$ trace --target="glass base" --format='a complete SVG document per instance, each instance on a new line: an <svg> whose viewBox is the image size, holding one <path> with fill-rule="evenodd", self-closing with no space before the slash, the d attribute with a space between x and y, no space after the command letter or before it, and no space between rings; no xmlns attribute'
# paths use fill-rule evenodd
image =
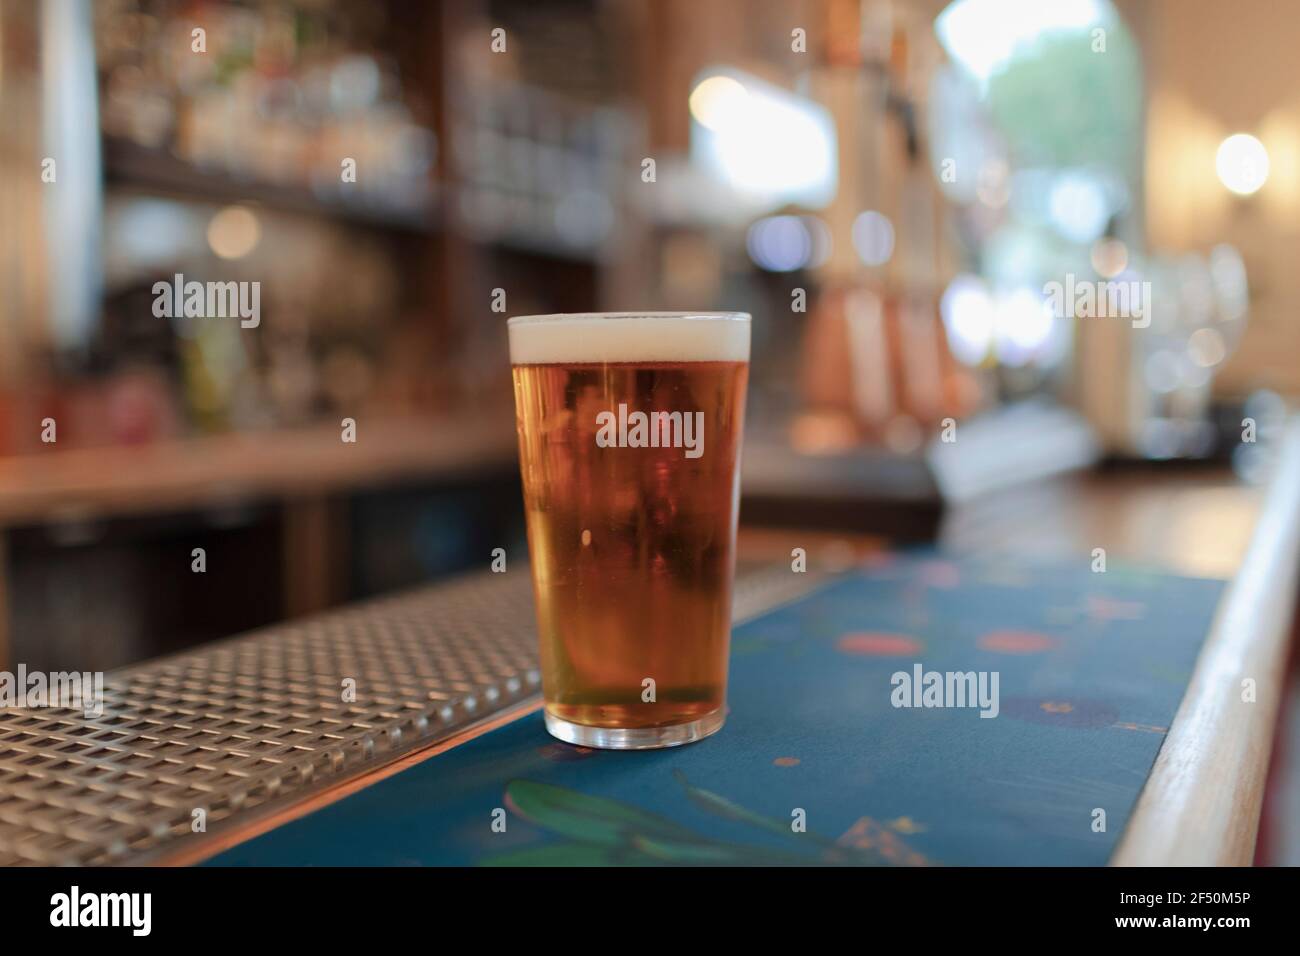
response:
<svg viewBox="0 0 1300 956"><path fill-rule="evenodd" d="M547 729L552 736L569 744L602 749L627 750L652 749L673 747L701 740L717 732L725 722L724 710L720 710L688 722L653 728L611 728L582 725L557 717L548 712L544 714Z"/></svg>

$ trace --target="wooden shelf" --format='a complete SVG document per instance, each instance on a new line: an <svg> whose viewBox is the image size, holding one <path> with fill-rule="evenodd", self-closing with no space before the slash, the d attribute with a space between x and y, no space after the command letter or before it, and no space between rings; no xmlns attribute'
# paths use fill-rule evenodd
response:
<svg viewBox="0 0 1300 956"><path fill-rule="evenodd" d="M337 220L356 225L428 235L433 234L440 228L435 204L426 207L397 208L366 200L322 196L306 186L272 183L199 167L162 150L148 148L120 138L105 137L103 143L105 174L108 184L138 189L149 193L223 204L251 202L276 210Z"/></svg>
<svg viewBox="0 0 1300 956"><path fill-rule="evenodd" d="M54 521L81 520L184 510L260 498L315 496L402 481L467 477L516 467L517 449L513 421L509 415L493 415L478 419L456 418L358 419L356 444L341 442L338 426L193 438L141 446L61 451L0 459L0 528Z"/></svg>

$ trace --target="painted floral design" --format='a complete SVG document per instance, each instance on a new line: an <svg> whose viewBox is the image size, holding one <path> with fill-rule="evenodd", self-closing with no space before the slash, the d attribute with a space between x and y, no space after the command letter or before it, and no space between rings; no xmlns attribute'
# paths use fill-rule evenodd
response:
<svg viewBox="0 0 1300 956"><path fill-rule="evenodd" d="M673 773L688 803L720 819L747 824L756 830L781 839L772 845L745 844L720 840L624 802L585 794L572 789L520 778L506 785L505 799L512 812L562 840L538 846L497 854L484 860L484 864L501 866L544 865L926 865L929 861L908 846L894 830L865 816L837 840L811 831L794 833L788 820L764 816L718 794L692 785L679 769Z"/></svg>

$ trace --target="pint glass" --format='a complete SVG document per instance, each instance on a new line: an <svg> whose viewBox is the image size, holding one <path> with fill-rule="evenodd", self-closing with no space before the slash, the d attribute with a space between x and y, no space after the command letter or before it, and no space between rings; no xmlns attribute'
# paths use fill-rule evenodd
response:
<svg viewBox="0 0 1300 956"><path fill-rule="evenodd" d="M525 509L539 636L546 725L552 735L570 743L618 750L666 747L695 741L721 729L724 715L739 488L739 467L750 342L750 316L740 313L606 313L514 317L508 322Z"/></svg>

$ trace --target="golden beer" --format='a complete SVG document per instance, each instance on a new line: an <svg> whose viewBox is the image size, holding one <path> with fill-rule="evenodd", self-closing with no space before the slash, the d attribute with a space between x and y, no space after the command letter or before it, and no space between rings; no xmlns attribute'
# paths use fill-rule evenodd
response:
<svg viewBox="0 0 1300 956"><path fill-rule="evenodd" d="M730 313L696 314L659 313L518 317L509 326L525 508L539 632L546 722L552 735L573 743L619 749L670 746L702 738L722 727L724 713L742 432L749 349L749 316Z"/></svg>

